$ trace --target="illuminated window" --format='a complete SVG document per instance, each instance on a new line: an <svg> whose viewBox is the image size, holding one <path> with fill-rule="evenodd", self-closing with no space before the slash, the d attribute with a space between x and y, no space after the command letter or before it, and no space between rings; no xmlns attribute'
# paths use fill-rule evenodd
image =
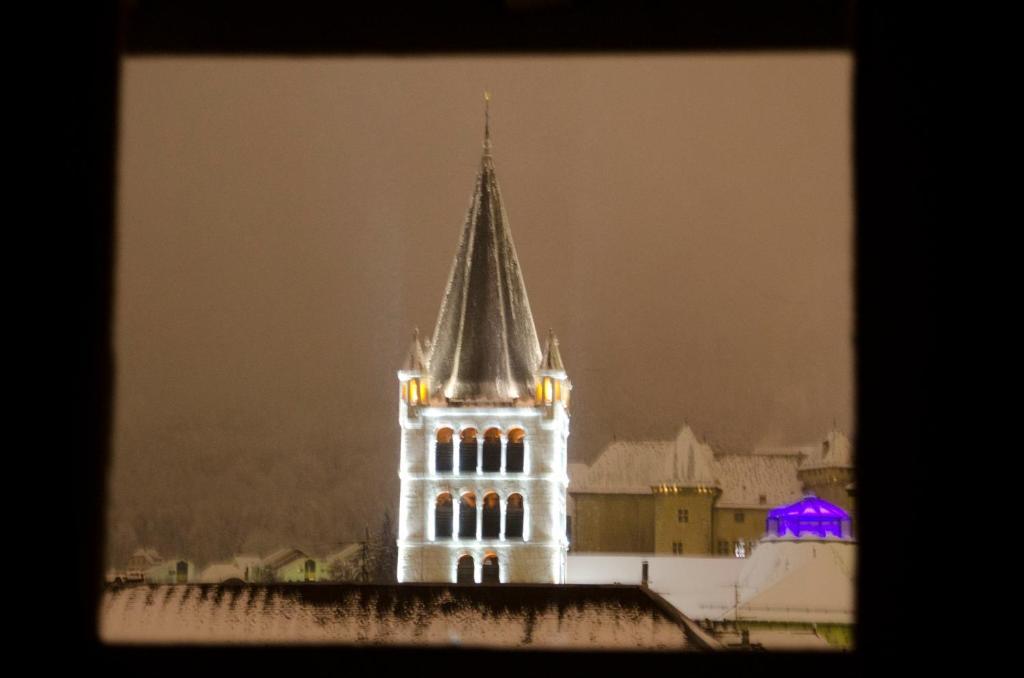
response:
<svg viewBox="0 0 1024 678"><path fill-rule="evenodd" d="M521 540L523 537L524 509L523 499L520 494L511 494L507 500L506 513L505 537L508 541L514 539Z"/></svg>
<svg viewBox="0 0 1024 678"><path fill-rule="evenodd" d="M460 445L459 468L459 472L463 474L476 472L477 468L477 433L476 429L470 428L462 431Z"/></svg>
<svg viewBox="0 0 1024 678"><path fill-rule="evenodd" d="M456 579L457 583L470 584L475 583L474 574L474 561L472 556L466 555L459 558L457 565L457 575Z"/></svg>
<svg viewBox="0 0 1024 678"><path fill-rule="evenodd" d="M477 514L476 507L476 499L474 493L467 493L461 497L459 509L460 514L459 527L459 539L474 539L476 535Z"/></svg>
<svg viewBox="0 0 1024 678"><path fill-rule="evenodd" d="M494 427L486 431L484 435L482 466L482 472L499 472L501 468L501 448L500 431Z"/></svg>
<svg viewBox="0 0 1024 678"><path fill-rule="evenodd" d="M484 584L496 584L500 583L498 558L495 554L488 554L484 559L482 564L481 581Z"/></svg>
<svg viewBox="0 0 1024 678"><path fill-rule="evenodd" d="M482 538L490 538L497 539L500 535L500 502L497 494L493 493L486 494L483 501L482 514Z"/></svg>
<svg viewBox="0 0 1024 678"><path fill-rule="evenodd" d="M451 428L444 428L438 431L435 452L435 471L441 473L449 473L453 471L453 444L452 442L453 432Z"/></svg>
<svg viewBox="0 0 1024 678"><path fill-rule="evenodd" d="M453 531L453 504L451 495L448 493L444 493L438 496L435 505L435 539L451 539Z"/></svg>
<svg viewBox="0 0 1024 678"><path fill-rule="evenodd" d="M524 468L524 444L525 432L521 429L511 429L508 435L508 441L506 445L506 472L523 472Z"/></svg>

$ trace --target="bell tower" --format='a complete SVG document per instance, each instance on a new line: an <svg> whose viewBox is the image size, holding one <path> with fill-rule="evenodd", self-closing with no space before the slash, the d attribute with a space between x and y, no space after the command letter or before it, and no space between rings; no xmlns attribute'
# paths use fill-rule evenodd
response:
<svg viewBox="0 0 1024 678"><path fill-rule="evenodd" d="M485 92L485 127L482 160L429 348L425 352L417 330L399 375L399 423L401 427L398 582L509 583L565 583L568 540L566 536L567 444L569 433L569 382L553 331L542 354L494 168L490 142L489 97Z"/></svg>

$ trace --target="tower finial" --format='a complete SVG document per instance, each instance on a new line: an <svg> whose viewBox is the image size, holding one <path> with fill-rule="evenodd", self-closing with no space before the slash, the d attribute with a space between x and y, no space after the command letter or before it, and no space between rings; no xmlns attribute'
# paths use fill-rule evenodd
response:
<svg viewBox="0 0 1024 678"><path fill-rule="evenodd" d="M486 151L490 151L489 117L489 103L491 95L488 90L484 89L485 115L485 132L484 147Z"/></svg>

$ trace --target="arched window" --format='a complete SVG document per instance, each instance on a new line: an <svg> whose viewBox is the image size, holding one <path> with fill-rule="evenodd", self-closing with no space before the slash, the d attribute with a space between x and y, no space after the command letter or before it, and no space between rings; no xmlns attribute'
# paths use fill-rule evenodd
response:
<svg viewBox="0 0 1024 678"><path fill-rule="evenodd" d="M471 555L464 555L458 559L457 570L456 583L469 584L475 583L474 572L474 561Z"/></svg>
<svg viewBox="0 0 1024 678"><path fill-rule="evenodd" d="M500 535L500 501L498 495L494 492L486 494L483 500L482 515L482 538L492 538L497 539Z"/></svg>
<svg viewBox="0 0 1024 678"><path fill-rule="evenodd" d="M516 428L509 431L508 440L506 447L506 472L522 472L524 469L524 444L525 432L521 429Z"/></svg>
<svg viewBox="0 0 1024 678"><path fill-rule="evenodd" d="M437 497L435 505L435 539L451 539L453 532L453 504L451 494L447 493L443 493Z"/></svg>
<svg viewBox="0 0 1024 678"><path fill-rule="evenodd" d="M495 428L491 428L486 431L484 435L482 469L485 472L499 472L501 469L501 442L499 429Z"/></svg>
<svg viewBox="0 0 1024 678"><path fill-rule="evenodd" d="M176 583L182 584L188 582L188 563L185 561L178 561L176 564Z"/></svg>
<svg viewBox="0 0 1024 678"><path fill-rule="evenodd" d="M312 582L316 581L316 565L315 561L311 559L307 559L304 564L304 573L305 581Z"/></svg>
<svg viewBox="0 0 1024 678"><path fill-rule="evenodd" d="M485 556L482 564L481 581L484 584L500 584L498 557L494 554L490 553Z"/></svg>
<svg viewBox="0 0 1024 678"><path fill-rule="evenodd" d="M463 474L476 472L477 468L477 429L469 428L462 431L461 435L459 465L459 472Z"/></svg>
<svg viewBox="0 0 1024 678"><path fill-rule="evenodd" d="M468 493L461 496L459 510L460 514L459 527L459 538L464 539L472 539L476 537L476 525L477 521L476 498L473 493Z"/></svg>
<svg viewBox="0 0 1024 678"><path fill-rule="evenodd" d="M450 428L443 428L438 431L435 452L435 470L440 473L453 472L453 442L452 444L453 430Z"/></svg>
<svg viewBox="0 0 1024 678"><path fill-rule="evenodd" d="M522 495L517 494L511 494L507 501L506 515L505 536L506 540L523 538L524 507Z"/></svg>

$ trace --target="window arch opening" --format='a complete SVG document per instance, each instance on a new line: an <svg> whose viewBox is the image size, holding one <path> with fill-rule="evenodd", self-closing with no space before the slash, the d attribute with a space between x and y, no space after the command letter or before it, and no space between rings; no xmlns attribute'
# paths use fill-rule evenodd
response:
<svg viewBox="0 0 1024 678"><path fill-rule="evenodd" d="M435 471L442 473L449 473L453 471L453 430L450 428L442 428L437 433L437 437L435 449Z"/></svg>
<svg viewBox="0 0 1024 678"><path fill-rule="evenodd" d="M474 571L475 565L473 557L469 555L462 555L457 562L456 582L462 584L471 584L475 583Z"/></svg>
<svg viewBox="0 0 1024 678"><path fill-rule="evenodd" d="M460 438L459 465L459 472L464 474L476 472L477 468L477 430L473 428L469 428L462 431Z"/></svg>
<svg viewBox="0 0 1024 678"><path fill-rule="evenodd" d="M481 581L484 584L500 584L500 579L499 564L497 554L490 553L485 556L482 564Z"/></svg>
<svg viewBox="0 0 1024 678"><path fill-rule="evenodd" d="M523 472L524 468L524 443L525 433L520 427L509 431L506 447L506 472Z"/></svg>
<svg viewBox="0 0 1024 678"><path fill-rule="evenodd" d="M498 539L500 535L501 510L499 497L496 493L492 492L485 495L483 499L482 514L482 538Z"/></svg>
<svg viewBox="0 0 1024 678"><path fill-rule="evenodd" d="M499 472L501 469L501 433L499 429L495 428L490 428L485 432L484 436L482 460L482 470L485 472Z"/></svg>
<svg viewBox="0 0 1024 678"><path fill-rule="evenodd" d="M474 539L476 535L477 514L476 507L476 497L472 492L464 494L460 499L459 514L459 531L458 535L460 539Z"/></svg>
<svg viewBox="0 0 1024 678"><path fill-rule="evenodd" d="M505 536L506 540L515 539L522 540L523 536L524 510L524 505L522 496L519 493L510 495L507 501L505 528Z"/></svg>
<svg viewBox="0 0 1024 678"><path fill-rule="evenodd" d="M435 503L435 539L451 539L453 535L453 503L451 493L444 492L438 496Z"/></svg>

